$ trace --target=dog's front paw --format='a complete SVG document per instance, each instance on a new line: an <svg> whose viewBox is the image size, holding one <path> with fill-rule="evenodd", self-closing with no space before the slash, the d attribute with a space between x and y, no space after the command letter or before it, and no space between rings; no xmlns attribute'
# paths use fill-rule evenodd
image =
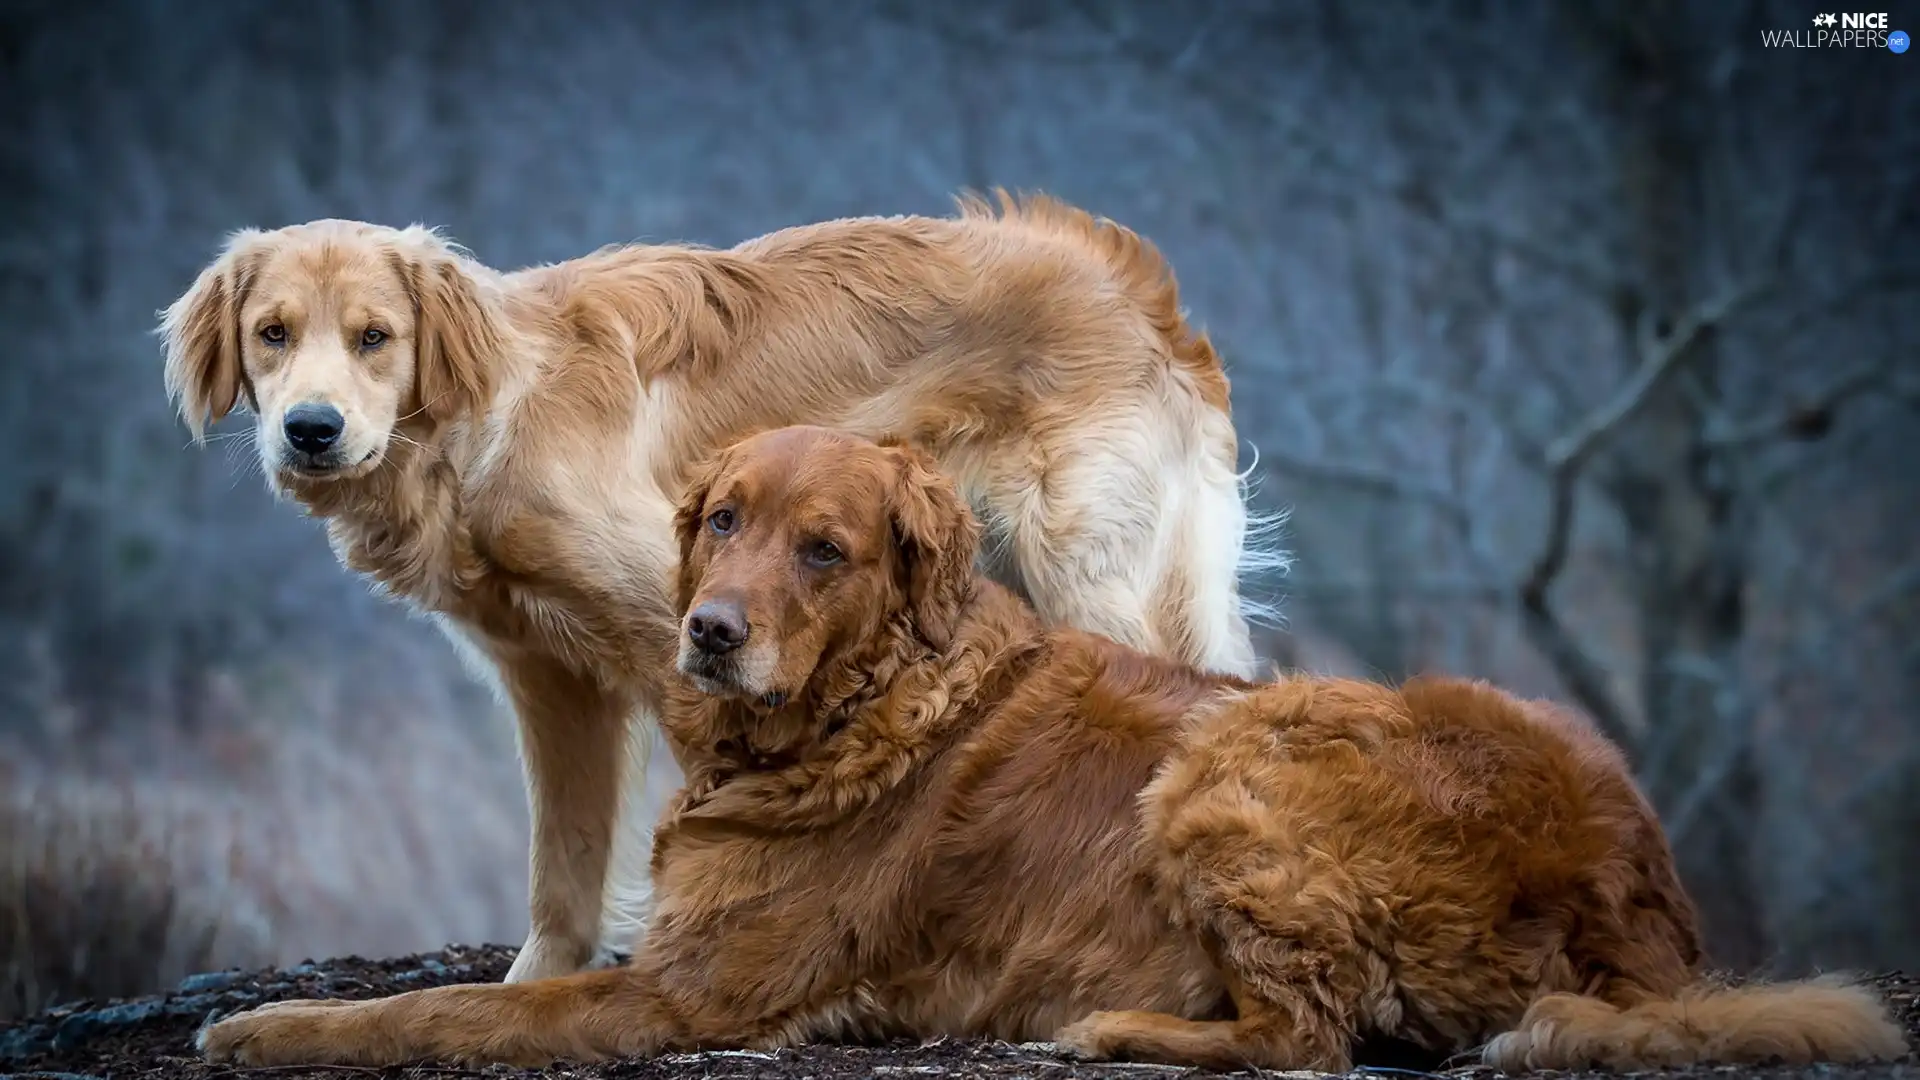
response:
<svg viewBox="0 0 1920 1080"><path fill-rule="evenodd" d="M366 1004L335 1000L301 1000L269 1003L201 1027L196 1037L196 1047L208 1062L254 1067L335 1064L342 1065L391 1064L366 1061L368 1044L353 1033L360 1025L351 1022L357 1008Z"/></svg>
<svg viewBox="0 0 1920 1080"><path fill-rule="evenodd" d="M1053 1037L1051 1042L1059 1052L1083 1060L1104 1060L1114 1057L1115 1041L1113 1034L1117 1013L1095 1012L1061 1029Z"/></svg>

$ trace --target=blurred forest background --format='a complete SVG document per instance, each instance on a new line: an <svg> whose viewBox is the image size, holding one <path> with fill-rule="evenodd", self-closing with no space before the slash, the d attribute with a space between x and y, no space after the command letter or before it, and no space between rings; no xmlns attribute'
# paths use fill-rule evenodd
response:
<svg viewBox="0 0 1920 1080"><path fill-rule="evenodd" d="M317 526L269 498L247 458L190 446L162 394L155 311L181 293L230 230L332 216L437 224L499 268L567 258L617 240L734 241L841 214L944 213L965 185L1045 189L1137 228L1161 245L1225 357L1264 508L1290 507L1296 570L1279 582L1289 621L1262 643L1280 663L1354 673L1464 672L1574 702L1624 745L1670 828L1720 961L1741 967L1920 966L1920 353L1920 59L1879 48L1762 48L1763 30L1810 30L1815 6L1768 2L1034 2L332 0L324 4L0 1L0 411L0 1017L67 996L138 991L202 968L522 938L526 819L509 727L436 634L338 569Z"/></svg>

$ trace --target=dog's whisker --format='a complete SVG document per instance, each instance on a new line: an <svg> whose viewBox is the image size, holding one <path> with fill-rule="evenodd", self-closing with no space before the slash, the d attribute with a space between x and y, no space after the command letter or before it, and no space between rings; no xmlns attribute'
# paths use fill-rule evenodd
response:
<svg viewBox="0 0 1920 1080"><path fill-rule="evenodd" d="M237 435L227 440L220 446L230 465L240 466L247 458L251 457L257 460L257 445L257 439L249 433L243 436Z"/></svg>
<svg viewBox="0 0 1920 1080"><path fill-rule="evenodd" d="M250 444L256 440L257 434L252 428L243 431L212 433L204 435L200 441L208 445L221 444ZM191 450L196 443L191 440L181 448Z"/></svg>
<svg viewBox="0 0 1920 1080"><path fill-rule="evenodd" d="M445 397L444 393L424 403L410 413L397 417L395 421L396 424L404 422L422 414L432 407Z"/></svg>

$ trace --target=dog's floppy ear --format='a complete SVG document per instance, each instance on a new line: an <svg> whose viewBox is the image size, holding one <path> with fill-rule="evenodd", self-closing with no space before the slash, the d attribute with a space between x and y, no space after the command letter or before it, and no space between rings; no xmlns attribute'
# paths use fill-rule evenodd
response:
<svg viewBox="0 0 1920 1080"><path fill-rule="evenodd" d="M421 408L439 422L472 415L488 403L493 388L492 370L507 337L502 316L481 288L455 247L424 226L415 225L401 231L402 241L389 257L414 302L416 314L416 379Z"/></svg>
<svg viewBox="0 0 1920 1080"><path fill-rule="evenodd" d="M165 386L196 442L204 441L206 427L225 417L237 404L243 381L241 346L240 310L257 269L261 251L259 230L247 229L232 234L218 259L202 270L188 291L160 313L159 331L165 347Z"/></svg>
<svg viewBox="0 0 1920 1080"><path fill-rule="evenodd" d="M679 559L676 577L675 616L683 615L691 603L697 584L690 564L693 550L705 521L704 510L712 489L722 473L728 452L721 451L695 465L691 471L689 480L676 507L674 527Z"/></svg>
<svg viewBox="0 0 1920 1080"><path fill-rule="evenodd" d="M980 530L977 520L960 497L956 486L925 453L895 440L883 440L895 457L898 472L889 495L893 530L906 567L909 613L923 639L936 649L945 649L957 627L962 609L972 595Z"/></svg>

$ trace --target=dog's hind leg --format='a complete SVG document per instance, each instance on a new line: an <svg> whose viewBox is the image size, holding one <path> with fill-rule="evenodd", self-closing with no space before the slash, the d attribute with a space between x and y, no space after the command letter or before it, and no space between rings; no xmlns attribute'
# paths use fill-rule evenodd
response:
<svg viewBox="0 0 1920 1080"><path fill-rule="evenodd" d="M1000 560L1011 563L1012 574L1044 621L1104 635L1145 651L1169 656L1169 647L1151 618L1151 594L1161 547L1157 517L1164 496L1155 477L1106 449L1076 441L1056 450L1016 454L1016 460L1000 472L987 500L991 512L990 533L1005 540Z"/></svg>
<svg viewBox="0 0 1920 1080"><path fill-rule="evenodd" d="M1232 446L1230 425L1223 415L1207 410L1220 431L1207 430L1204 421L1190 445L1168 445L1165 432L1187 421L1167 419L1163 403L1143 402L1134 413L1104 411L1098 424L1063 428L1060 436L1026 449L1012 468L1003 468L988 498L996 533L1003 533L1019 582L1044 620L1104 635L1139 649L1205 668L1252 677L1257 660L1236 582L1247 553L1248 517L1230 460L1215 452Z"/></svg>
<svg viewBox="0 0 1920 1080"><path fill-rule="evenodd" d="M1351 1069L1351 1039L1330 1023L1322 1007L1301 997L1292 1007L1268 1001L1246 986L1235 984L1232 995L1240 1016L1233 1020L1192 1020L1168 1014L1143 1011L1098 1011L1056 1033L1053 1042L1075 1055L1091 1060L1123 1060L1231 1071L1247 1068L1341 1073Z"/></svg>
<svg viewBox="0 0 1920 1080"><path fill-rule="evenodd" d="M1253 678L1258 660L1251 638L1250 624L1281 625L1276 586L1290 563L1289 554L1278 544L1284 513L1261 513L1251 510L1246 476L1233 471L1234 432L1226 415L1206 408L1197 419L1203 432L1200 451L1173 465L1178 479L1167 486L1162 520L1168 528L1167 550L1153 600L1153 620L1181 645L1177 653L1201 668Z"/></svg>
<svg viewBox="0 0 1920 1080"><path fill-rule="evenodd" d="M1195 1021L1167 1014L1136 1011L1097 1012L1061 1030L1053 1040L1078 1055L1092 1059L1129 1060L1227 1070L1257 1068L1341 1073L1350 1069L1360 1016L1361 986L1372 981L1364 952L1337 943L1350 934L1339 906L1317 907L1315 883L1285 881L1285 872L1270 868L1251 872L1242 880L1237 869L1192 882L1188 917L1196 921L1224 977L1237 1012L1236 1019Z"/></svg>
<svg viewBox="0 0 1920 1080"><path fill-rule="evenodd" d="M1232 1071L1261 1064L1249 1055L1238 1021L1195 1021L1167 1014L1142 1011L1098 1011L1058 1032L1052 1041L1075 1055L1090 1060L1127 1060Z"/></svg>
<svg viewBox="0 0 1920 1080"><path fill-rule="evenodd" d="M1295 762L1273 741L1273 727L1245 711L1275 708L1271 689L1229 703L1215 716L1199 719L1186 744L1142 795L1144 840L1155 850L1156 890L1173 921L1204 944L1237 1010L1231 1021L1192 1022L1169 1016L1122 1012L1096 1013L1060 1032L1056 1039L1081 1054L1189 1065L1347 1071L1361 1034L1398 1034L1404 1026L1392 973L1375 947L1371 882L1380 874L1363 847L1357 848L1314 816L1343 805L1325 789L1349 783L1354 775L1320 761Z"/></svg>

